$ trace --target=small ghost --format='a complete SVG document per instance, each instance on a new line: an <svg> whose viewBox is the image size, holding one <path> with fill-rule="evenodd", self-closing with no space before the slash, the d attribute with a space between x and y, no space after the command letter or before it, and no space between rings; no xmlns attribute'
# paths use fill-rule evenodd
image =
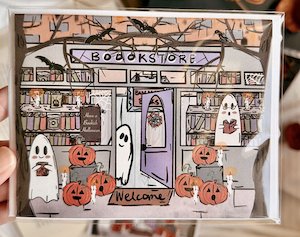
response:
<svg viewBox="0 0 300 237"><path fill-rule="evenodd" d="M217 152L217 159L218 165L219 167L223 166L223 150L222 149L218 149Z"/></svg>
<svg viewBox="0 0 300 237"><path fill-rule="evenodd" d="M93 203L93 205L96 201L96 192L97 190L96 185L91 185L91 200Z"/></svg>
<svg viewBox="0 0 300 237"><path fill-rule="evenodd" d="M126 185L128 183L133 160L133 152L132 135L130 127L127 125L122 125L117 129L116 134L116 141L117 139L116 146L116 179L121 181L122 185Z"/></svg>
<svg viewBox="0 0 300 237"><path fill-rule="evenodd" d="M29 191L29 199L34 199L38 197L42 198L45 202L49 202L53 200L58 200L58 172L57 168L56 159L51 145L48 139L43 134L39 134L34 140L31 147L29 157L30 174Z"/></svg>
<svg viewBox="0 0 300 237"><path fill-rule="evenodd" d="M193 186L193 198L195 205L198 201L198 194L199 188L196 184L196 186Z"/></svg>

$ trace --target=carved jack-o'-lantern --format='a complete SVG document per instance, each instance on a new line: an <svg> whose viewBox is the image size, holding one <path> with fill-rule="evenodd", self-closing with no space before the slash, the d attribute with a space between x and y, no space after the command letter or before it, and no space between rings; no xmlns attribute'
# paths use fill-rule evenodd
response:
<svg viewBox="0 0 300 237"><path fill-rule="evenodd" d="M194 162L199 165L201 164L205 165L213 163L216 160L217 156L216 150L212 147L208 147L205 145L197 145L193 150L192 157Z"/></svg>
<svg viewBox="0 0 300 237"><path fill-rule="evenodd" d="M193 190L193 186L198 186L200 189L200 187L203 183L202 179L196 176L195 176L191 173L189 174L182 174L176 178L175 185L175 189L178 196L183 197L189 197L189 198L193 197L194 192Z"/></svg>
<svg viewBox="0 0 300 237"><path fill-rule="evenodd" d="M69 159L72 164L78 166L86 166L94 162L95 161L96 155L94 149L91 147L87 147L84 145L74 145L69 151Z"/></svg>
<svg viewBox="0 0 300 237"><path fill-rule="evenodd" d="M210 181L203 183L203 184L200 188L198 194L200 198L200 201L204 204L209 204L214 205L219 204L227 200L228 194L228 192L227 187L222 184L220 184L215 181Z"/></svg>
<svg viewBox="0 0 300 237"><path fill-rule="evenodd" d="M96 186L96 195L100 196L104 196L109 194L113 192L115 189L116 185L116 181L114 177L108 174L104 174L106 173L103 170L101 173L99 172L94 173L89 176L87 180L87 184L90 188L92 184Z"/></svg>
<svg viewBox="0 0 300 237"><path fill-rule="evenodd" d="M63 192L63 199L66 204L70 206L75 205L75 206L79 206L84 205L90 202L91 198L91 191L89 187L80 183L81 182L71 182L64 187Z"/></svg>

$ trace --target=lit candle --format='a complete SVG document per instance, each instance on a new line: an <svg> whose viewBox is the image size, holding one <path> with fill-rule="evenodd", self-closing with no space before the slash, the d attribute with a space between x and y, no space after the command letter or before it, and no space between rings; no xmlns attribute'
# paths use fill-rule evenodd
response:
<svg viewBox="0 0 300 237"><path fill-rule="evenodd" d="M247 96L245 99L245 110L250 110L250 100Z"/></svg>
<svg viewBox="0 0 300 237"><path fill-rule="evenodd" d="M34 104L35 108L40 108L40 96L37 94L35 97L35 106Z"/></svg>
<svg viewBox="0 0 300 237"><path fill-rule="evenodd" d="M97 179L91 187L91 200L93 204L96 202L96 185Z"/></svg>
<svg viewBox="0 0 300 237"><path fill-rule="evenodd" d="M205 106L204 106L206 110L209 110L210 108L210 104L211 100L209 96L207 98L206 96L205 102Z"/></svg>
<svg viewBox="0 0 300 237"><path fill-rule="evenodd" d="M226 178L227 180L227 184L228 194L231 195L232 193L232 188L233 178L232 174L231 169L230 169L228 174Z"/></svg>
<svg viewBox="0 0 300 237"><path fill-rule="evenodd" d="M79 95L76 96L77 107L80 108L81 104L81 100L82 102L81 97L80 95Z"/></svg>
<svg viewBox="0 0 300 237"><path fill-rule="evenodd" d="M67 182L67 177L68 175L65 168L64 171L62 174L62 189L66 186Z"/></svg>
<svg viewBox="0 0 300 237"><path fill-rule="evenodd" d="M193 190L194 194L193 192L193 199L195 204L195 206L198 201L198 195L199 187L196 185L193 186Z"/></svg>
<svg viewBox="0 0 300 237"><path fill-rule="evenodd" d="M218 165L219 167L223 166L223 150L221 145L220 147L217 151L217 159Z"/></svg>

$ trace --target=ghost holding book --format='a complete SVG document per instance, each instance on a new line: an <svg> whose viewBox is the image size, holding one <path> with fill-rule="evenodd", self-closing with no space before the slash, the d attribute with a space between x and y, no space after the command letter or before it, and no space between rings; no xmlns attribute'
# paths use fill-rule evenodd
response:
<svg viewBox="0 0 300 237"><path fill-rule="evenodd" d="M31 147L29 157L30 174L29 195L29 199L34 199L38 197L42 198L45 202L49 202L53 200L58 200L58 172L57 168L56 159L51 145L48 139L44 135L40 134L34 139Z"/></svg>
<svg viewBox="0 0 300 237"><path fill-rule="evenodd" d="M226 142L227 145L232 146L241 146L241 124L239 108L237 102L235 98L232 94L227 94L223 100L219 110L217 119L215 137L215 144L217 144L221 142Z"/></svg>

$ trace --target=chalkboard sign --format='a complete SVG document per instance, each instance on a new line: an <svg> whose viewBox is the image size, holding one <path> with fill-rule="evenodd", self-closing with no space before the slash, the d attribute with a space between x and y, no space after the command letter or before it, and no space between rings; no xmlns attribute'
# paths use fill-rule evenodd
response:
<svg viewBox="0 0 300 237"><path fill-rule="evenodd" d="M81 134L84 138L86 142L100 142L101 140L101 111L99 106L83 106L81 107L80 108L80 119L81 117L80 124L80 132Z"/></svg>

